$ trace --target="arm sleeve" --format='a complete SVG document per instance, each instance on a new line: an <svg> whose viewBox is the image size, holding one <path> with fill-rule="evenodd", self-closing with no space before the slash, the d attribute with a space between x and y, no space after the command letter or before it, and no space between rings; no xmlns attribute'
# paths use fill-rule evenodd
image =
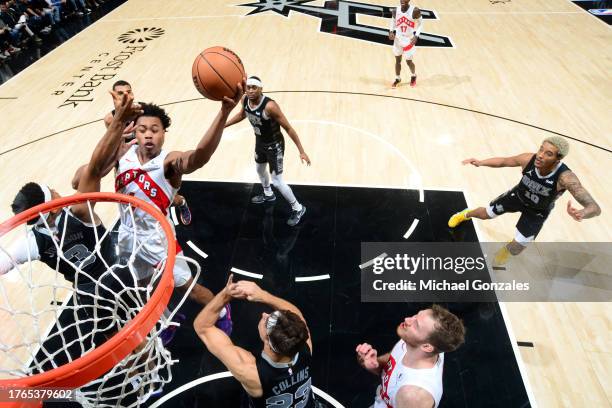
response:
<svg viewBox="0 0 612 408"><path fill-rule="evenodd" d="M27 262L29 260L38 260L40 257L35 237L33 231L28 231L28 234L26 238L22 238L12 243L8 250L0 249L0 276L8 272L17 266Z"/></svg>
<svg viewBox="0 0 612 408"><path fill-rule="evenodd" d="M389 30L393 32L396 30L396 25L395 12L392 12L392 14L389 25Z"/></svg>

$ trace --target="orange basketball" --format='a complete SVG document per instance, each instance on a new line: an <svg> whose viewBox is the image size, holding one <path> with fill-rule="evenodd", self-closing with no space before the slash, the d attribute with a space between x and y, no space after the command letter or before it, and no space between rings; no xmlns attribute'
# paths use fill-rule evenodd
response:
<svg viewBox="0 0 612 408"><path fill-rule="evenodd" d="M215 46L206 49L197 56L192 67L192 79L197 90L205 97L209 99L219 101L225 96L232 98L237 92L237 84L241 82L246 76L245 70L241 60L235 53L227 48L219 46Z"/></svg>

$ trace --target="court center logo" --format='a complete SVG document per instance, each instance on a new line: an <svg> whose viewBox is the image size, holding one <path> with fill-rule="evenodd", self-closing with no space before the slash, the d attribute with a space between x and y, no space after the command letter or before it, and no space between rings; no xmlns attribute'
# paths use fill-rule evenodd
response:
<svg viewBox="0 0 612 408"><path fill-rule="evenodd" d="M165 30L163 28L153 27L145 27L143 28L138 28L130 30L122 34L118 37L118 41L123 43L134 44L141 43L153 40L158 38L165 34Z"/></svg>
<svg viewBox="0 0 612 408"><path fill-rule="evenodd" d="M257 2L241 4L239 6L255 8L246 15L248 16L269 11L288 17L291 11L308 15L321 19L320 31L327 33L390 46L393 42L388 37L388 29L357 23L357 15L362 14L376 17L391 18L391 11L395 7L382 6L343 0L337 1L326 1L322 7L310 5L314 0L260 0ZM424 47L433 47L452 48L453 44L449 37L422 32L418 39L417 46ZM421 9L421 14L424 19L436 20L438 17L434 11Z"/></svg>

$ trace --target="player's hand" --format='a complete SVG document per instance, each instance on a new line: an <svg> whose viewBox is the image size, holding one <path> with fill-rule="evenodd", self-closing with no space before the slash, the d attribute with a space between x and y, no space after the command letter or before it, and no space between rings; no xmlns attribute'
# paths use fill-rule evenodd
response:
<svg viewBox="0 0 612 408"><path fill-rule="evenodd" d="M367 343L363 343L356 347L357 359L361 366L368 370L373 370L378 369L379 366L377 358L377 350Z"/></svg>
<svg viewBox="0 0 612 408"><path fill-rule="evenodd" d="M264 291L255 283L250 281L244 281L244 280L236 283L230 290L230 295L235 298L240 299L245 299L252 302L258 302L262 300Z"/></svg>
<svg viewBox="0 0 612 408"><path fill-rule="evenodd" d="M233 98L228 98L230 97L225 96L222 101L222 112L229 114L234 107L240 102L244 94L244 90L246 87L246 81L244 78L241 82L237 84L237 91Z"/></svg>
<svg viewBox="0 0 612 408"><path fill-rule="evenodd" d="M388 38L392 41L395 39L395 33L391 31L390 30Z"/></svg>
<svg viewBox="0 0 612 408"><path fill-rule="evenodd" d="M223 290L224 291L226 295L231 296L232 291L233 291L237 284L233 282L233 274L230 274L226 283L226 285Z"/></svg>
<svg viewBox="0 0 612 408"><path fill-rule="evenodd" d="M118 147L114 161L113 160L112 165L114 168L114 163L123 157L127 152L133 145L137 144L137 140L135 137L134 139L127 141L123 143Z"/></svg>
<svg viewBox="0 0 612 408"><path fill-rule="evenodd" d="M300 153L300 158L302 162L302 163L306 163L309 167L311 164L311 162L308 156L305 152L301 152L303 153Z"/></svg>
<svg viewBox="0 0 612 408"><path fill-rule="evenodd" d="M143 113L142 107L138 104L133 104L134 96L130 93L125 93L121 95L112 90L108 92L110 92L113 98L113 101L115 105L115 116L123 122L127 122L134 118L134 117Z"/></svg>
<svg viewBox="0 0 612 408"><path fill-rule="evenodd" d="M125 138L129 138L135 130L136 126L134 121L131 121L124 129L122 133L123 137Z"/></svg>
<svg viewBox="0 0 612 408"><path fill-rule="evenodd" d="M410 45L412 45L416 44L417 40L418 42L418 38L417 36L413 36L411 40Z"/></svg>
<svg viewBox="0 0 612 408"><path fill-rule="evenodd" d="M479 167L480 165L480 161L474 158L470 158L462 161L462 163L463 165L470 164L476 167Z"/></svg>
<svg viewBox="0 0 612 408"><path fill-rule="evenodd" d="M567 207L566 206L567 212L574 220L580 222L583 220L584 216L584 209L580 210L572 206L571 201L572 200L568 200Z"/></svg>
<svg viewBox="0 0 612 408"><path fill-rule="evenodd" d="M113 100L113 104L115 108L116 109L117 109L121 106L123 98L124 95L121 95L116 92L112 90L110 92L112 96Z"/></svg>

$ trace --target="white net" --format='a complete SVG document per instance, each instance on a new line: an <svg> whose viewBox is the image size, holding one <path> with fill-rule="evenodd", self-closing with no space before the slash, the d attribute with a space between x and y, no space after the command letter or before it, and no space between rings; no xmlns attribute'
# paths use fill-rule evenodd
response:
<svg viewBox="0 0 612 408"><path fill-rule="evenodd" d="M122 242L118 242L118 232L110 227L118 225L117 203L96 201L95 214L91 202L87 201L89 219L101 221L98 225L85 222L65 207L40 217L40 224L34 227L23 224L0 237L0 346L0 380L26 377L45 372L76 360L100 346L114 336L132 320L150 300L162 276L167 256L168 240L158 221L155 228L145 231L122 232ZM164 336L178 325L172 320L191 289L190 287L171 310L167 308L153 328L133 351L103 375L78 388L75 394L78 402L87 407L138 407L160 391L164 384L172 380L171 366L175 362L163 343ZM182 258L195 268L194 283L200 272L199 264L188 258ZM134 221L134 207L128 206L127 210ZM151 251L156 251L157 263L151 260ZM170 245L176 245L172 235Z"/></svg>

